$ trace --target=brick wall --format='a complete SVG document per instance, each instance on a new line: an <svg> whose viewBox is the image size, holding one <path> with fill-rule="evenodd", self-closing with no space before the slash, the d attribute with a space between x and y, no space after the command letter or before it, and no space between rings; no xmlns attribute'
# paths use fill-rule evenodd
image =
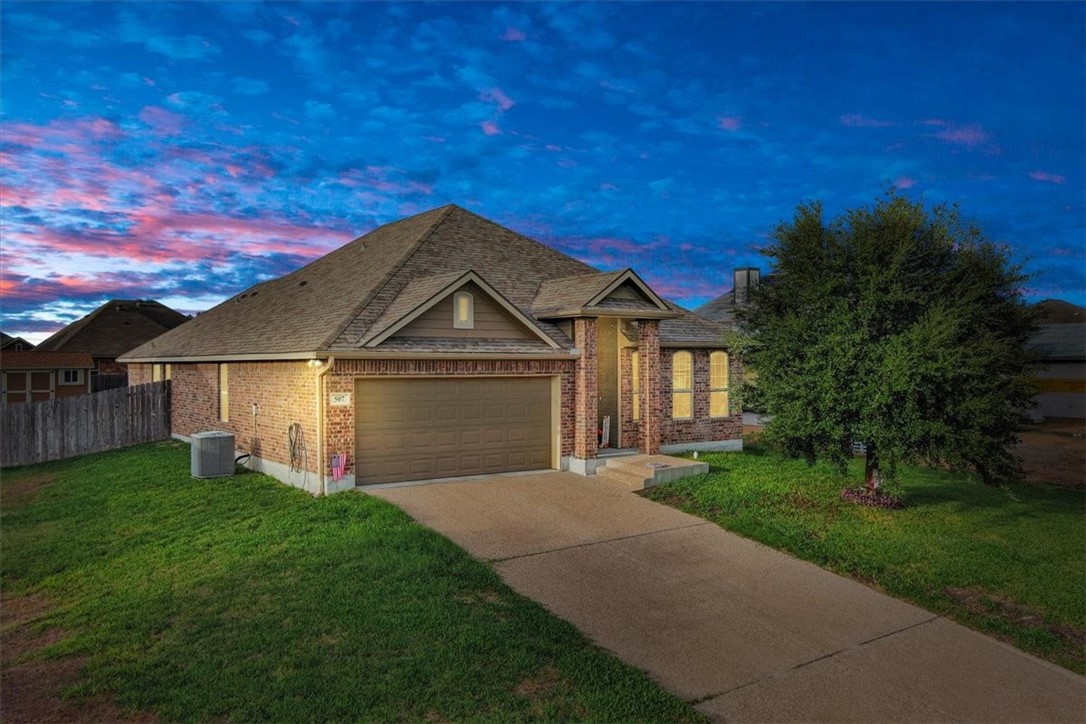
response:
<svg viewBox="0 0 1086 724"><path fill-rule="evenodd" d="M325 378L327 451L348 452L347 474L353 474L355 457L354 406L330 407L327 395L343 392L354 394L355 378L385 376L521 376L532 375L560 377L561 399L561 456L573 455L575 421L574 416L574 362L570 360L539 360L535 361L496 360L338 360Z"/></svg>
<svg viewBox="0 0 1086 724"><path fill-rule="evenodd" d="M128 366L124 364L116 362L116 360L111 358L95 358L98 373L103 374L122 374L126 372Z"/></svg>
<svg viewBox="0 0 1086 724"><path fill-rule="evenodd" d="M638 326L638 346L640 370L641 398L639 441L638 449L644 454L658 454L661 441L662 394L660 371L659 322L654 320L642 320Z"/></svg>
<svg viewBox="0 0 1086 724"><path fill-rule="evenodd" d="M597 319L574 319L573 324L573 340L576 347L582 351L575 363L574 437L573 456L583 460L597 458L598 438L598 390Z"/></svg>
<svg viewBox="0 0 1086 724"><path fill-rule="evenodd" d="M676 420L671 417L672 356L678 349L665 348L660 351L660 396L659 400L660 444L665 445L682 443L739 439L742 433L742 412L732 397L732 414L725 418L710 418L709 413L709 355L714 350L700 349L689 349L693 357L694 389L694 414L692 419ZM631 349L623 349L621 357L622 371L622 418L623 444L628 447L639 445L641 423L632 419L631 388ZM742 366L733 356L729 361L730 388L737 388L742 379Z"/></svg>
<svg viewBox="0 0 1086 724"><path fill-rule="evenodd" d="M152 364L131 364L127 366L128 378L129 387L152 382Z"/></svg>
<svg viewBox="0 0 1086 724"><path fill-rule="evenodd" d="M171 432L187 436L210 429L234 432L236 447L264 459L287 465L291 464L288 430L293 422L301 425L299 454L304 446L308 460L305 470L316 471L318 463L315 399L315 371L305 361L228 363L229 421L219 420L219 365L214 363L200 364L173 364L171 371ZM141 369L138 375L150 382L150 365L138 365ZM255 416L252 407L254 401L258 406Z"/></svg>

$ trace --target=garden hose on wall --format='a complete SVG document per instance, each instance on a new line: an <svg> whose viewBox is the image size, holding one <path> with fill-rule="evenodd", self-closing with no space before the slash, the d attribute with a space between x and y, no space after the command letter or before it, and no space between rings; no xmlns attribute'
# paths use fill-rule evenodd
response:
<svg viewBox="0 0 1086 724"><path fill-rule="evenodd" d="M303 428L299 423L291 423L288 429L288 446L290 458L290 469L291 473L300 472L308 473L308 466L307 447L305 442Z"/></svg>

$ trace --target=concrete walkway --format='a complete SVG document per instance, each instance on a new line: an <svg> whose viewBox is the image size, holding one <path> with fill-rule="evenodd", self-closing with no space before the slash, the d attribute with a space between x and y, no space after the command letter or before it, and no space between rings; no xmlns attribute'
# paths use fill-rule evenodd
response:
<svg viewBox="0 0 1086 724"><path fill-rule="evenodd" d="M490 561L512 588L539 602L628 663L646 671L661 684L715 719L733 722L794 721L927 721L1022 722L1086 721L1086 679L855 582L730 533L706 521L639 497L606 480L553 472L373 491L483 560Z"/></svg>

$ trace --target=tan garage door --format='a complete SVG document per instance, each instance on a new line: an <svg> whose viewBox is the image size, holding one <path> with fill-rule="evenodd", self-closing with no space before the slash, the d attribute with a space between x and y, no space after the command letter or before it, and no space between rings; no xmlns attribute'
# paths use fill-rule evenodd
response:
<svg viewBox="0 0 1086 724"><path fill-rule="evenodd" d="M355 389L356 485L551 468L551 379L543 378L466 378L357 380Z"/></svg>

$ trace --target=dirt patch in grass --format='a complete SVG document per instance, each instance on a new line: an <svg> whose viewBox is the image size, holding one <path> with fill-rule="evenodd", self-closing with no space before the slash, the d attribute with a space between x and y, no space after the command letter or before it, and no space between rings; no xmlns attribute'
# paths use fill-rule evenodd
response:
<svg viewBox="0 0 1086 724"><path fill-rule="evenodd" d="M1019 434L1020 440L1014 451L1021 462L1030 482L1044 483L1078 489L1086 489L1086 420L1052 420L1026 428Z"/></svg>
<svg viewBox="0 0 1086 724"><path fill-rule="evenodd" d="M14 476L6 475L6 479L0 489L0 497L5 507L15 504L21 504L33 498L45 487L55 482L57 476L47 473Z"/></svg>
<svg viewBox="0 0 1086 724"><path fill-rule="evenodd" d="M533 677L525 678L513 689L518 695L535 702L547 696L547 694L562 684L563 677L560 671L552 664L547 664Z"/></svg>
<svg viewBox="0 0 1086 724"><path fill-rule="evenodd" d="M85 659L79 656L60 659L45 659L35 655L43 649L61 641L69 635L61 629L54 627L43 628L36 624L50 611L49 602L42 596L5 594L0 601L0 699L3 703L3 721L7 724L38 722L153 722L150 716L124 717L108 696L98 696L76 701L63 698L63 691L78 683L81 678Z"/></svg>
<svg viewBox="0 0 1086 724"><path fill-rule="evenodd" d="M971 613L989 618L993 618L1029 628L1041 628L1072 647L1076 647L1080 650L1086 646L1086 632L1068 625L1047 625L1042 615L1036 611L1015 601L1008 597L992 593L975 586L969 587L948 587L943 590Z"/></svg>

